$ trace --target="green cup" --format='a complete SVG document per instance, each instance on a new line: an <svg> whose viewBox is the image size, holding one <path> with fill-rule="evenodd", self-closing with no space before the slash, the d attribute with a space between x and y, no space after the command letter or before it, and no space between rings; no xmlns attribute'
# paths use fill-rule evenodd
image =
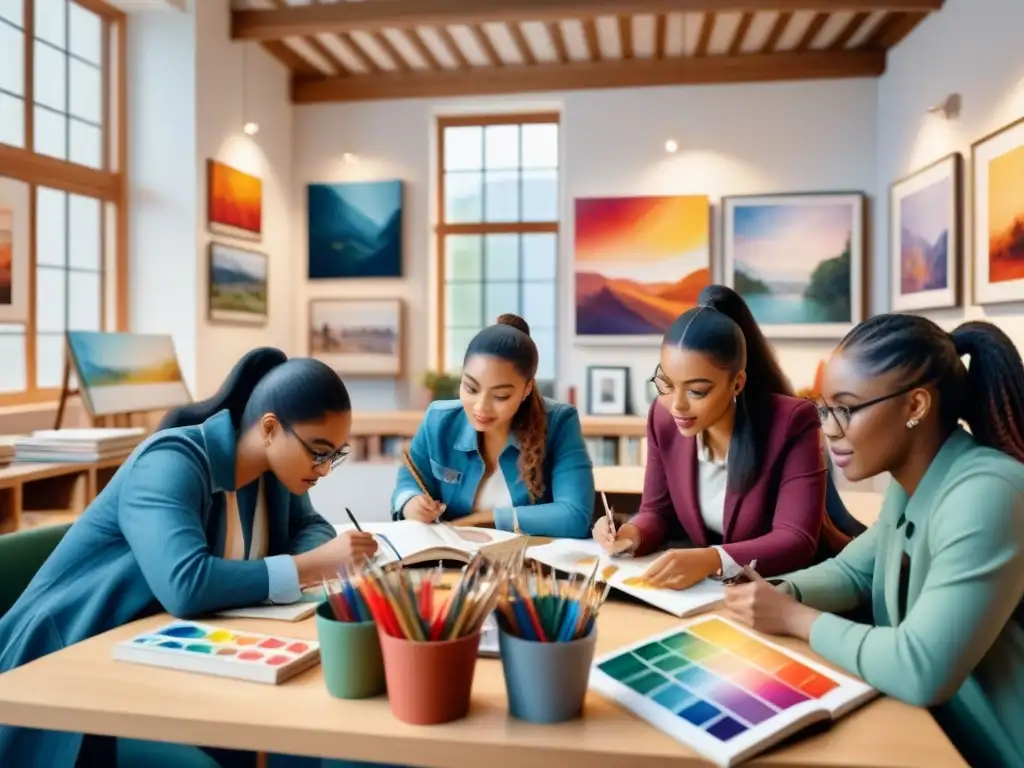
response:
<svg viewBox="0 0 1024 768"><path fill-rule="evenodd" d="M359 699L373 697L386 693L386 682L376 622L345 622L336 620L329 604L325 601L319 604L316 611L316 623L324 681L331 696L344 699Z"/></svg>

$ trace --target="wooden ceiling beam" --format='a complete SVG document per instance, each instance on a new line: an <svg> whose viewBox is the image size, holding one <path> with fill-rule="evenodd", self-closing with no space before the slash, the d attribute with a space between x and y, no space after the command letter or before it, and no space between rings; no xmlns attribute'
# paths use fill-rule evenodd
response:
<svg viewBox="0 0 1024 768"><path fill-rule="evenodd" d="M698 58L636 59L628 61L582 62L494 68L475 68L472 73L452 71L426 73L388 74L364 78L294 78L292 85L292 98L294 103L308 103L503 94L525 92L689 84L711 84L879 76L885 70L885 52L874 50L821 51L702 57Z"/></svg>
<svg viewBox="0 0 1024 768"><path fill-rule="evenodd" d="M680 12L741 12L814 10L822 12L847 11L887 11L924 13L941 9L944 0L368 0L364 2L347 2L263 10L236 10L232 12L232 39L274 40L290 36L306 36L321 32L342 32L356 29L375 30L386 27L406 28L420 26L442 27L451 24L475 25L488 22L541 21L643 13Z"/></svg>

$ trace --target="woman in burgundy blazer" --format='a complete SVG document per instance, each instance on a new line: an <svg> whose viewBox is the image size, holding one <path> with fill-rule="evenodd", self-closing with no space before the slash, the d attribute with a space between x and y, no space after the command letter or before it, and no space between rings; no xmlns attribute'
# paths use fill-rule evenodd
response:
<svg viewBox="0 0 1024 768"><path fill-rule="evenodd" d="M640 511L614 533L603 518L595 525L594 536L609 552L642 555L663 547L676 523L694 546L669 550L650 567L645 577L655 586L683 589L707 577L731 577L756 560L756 570L767 577L803 568L841 548L849 539L832 526L825 512L827 477L818 412L813 403L789 395L791 388L743 299L728 287L713 285L702 291L698 306L680 316L664 336L660 363L652 380L660 394L648 413L646 474Z"/></svg>

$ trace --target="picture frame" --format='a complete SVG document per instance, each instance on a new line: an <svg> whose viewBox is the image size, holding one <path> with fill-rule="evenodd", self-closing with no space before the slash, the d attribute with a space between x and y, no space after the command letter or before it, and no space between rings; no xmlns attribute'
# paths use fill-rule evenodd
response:
<svg viewBox="0 0 1024 768"><path fill-rule="evenodd" d="M975 305L1024 301L1024 117L975 141L971 147L972 184L973 280Z"/></svg>
<svg viewBox="0 0 1024 768"><path fill-rule="evenodd" d="M855 192L784 193L722 197L722 254L723 282L743 296L766 337L788 339L816 339L839 338L864 319L865 228L866 195Z"/></svg>
<svg viewBox="0 0 1024 768"><path fill-rule="evenodd" d="M307 236L308 256L307 275L309 280L368 278L399 278L403 277L404 185L400 179L308 184L307 189Z"/></svg>
<svg viewBox="0 0 1024 768"><path fill-rule="evenodd" d="M263 192L261 179L211 158L207 162L207 228L212 233L247 240L262 241L262 202Z"/></svg>
<svg viewBox="0 0 1024 768"><path fill-rule="evenodd" d="M594 365L587 368L587 414L597 416L621 416L629 414L631 409L630 398L630 386L631 372L630 367Z"/></svg>
<svg viewBox="0 0 1024 768"><path fill-rule="evenodd" d="M252 326L266 325L269 319L269 299L268 278L269 258L265 253L221 242L210 242L208 246L208 279L207 294L208 318L210 322Z"/></svg>
<svg viewBox="0 0 1024 768"><path fill-rule="evenodd" d="M309 355L330 365L343 377L401 378L403 374L405 333L404 328L404 305L402 299L362 299L316 298L309 301L307 334Z"/></svg>
<svg viewBox="0 0 1024 768"><path fill-rule="evenodd" d="M890 188L889 245L891 272L890 280L891 312L912 312L927 309L953 308L959 305L961 295L963 171L963 157L955 151L893 183Z"/></svg>
<svg viewBox="0 0 1024 768"><path fill-rule="evenodd" d="M30 249L29 232L30 228L29 205L32 192L29 184L14 179L0 178L0 324L25 324L29 317L29 293Z"/></svg>

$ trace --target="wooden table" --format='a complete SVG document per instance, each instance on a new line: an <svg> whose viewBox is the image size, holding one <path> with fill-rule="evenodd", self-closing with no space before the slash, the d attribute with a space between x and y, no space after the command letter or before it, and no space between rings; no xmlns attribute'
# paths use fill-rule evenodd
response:
<svg viewBox="0 0 1024 768"><path fill-rule="evenodd" d="M594 468L595 490L609 494L642 495L645 469L639 466L599 466ZM851 515L865 525L870 526L877 518L881 508L882 494L872 492L843 490L839 492Z"/></svg>
<svg viewBox="0 0 1024 768"><path fill-rule="evenodd" d="M319 666L277 687L116 662L110 656L113 643L161 626L170 619L165 614L132 623L0 675L0 723L249 750L443 768L497 768L542 765L546 768L620 768L625 765L673 768L710 765L687 748L595 693L588 694L585 719L552 726L531 725L508 718L500 661L481 659L476 673L471 714L461 722L431 727L408 726L392 718L385 697L362 701L334 700L326 693ZM828 730L801 737L756 759L750 764L808 768L945 767L966 765L927 712L881 697L844 718ZM612 600L601 611L597 653L601 654L679 624L676 618L645 607ZM312 639L317 635L313 619L293 624L266 621L217 619L216 625L250 631ZM781 640L786 645L808 652L803 643Z"/></svg>

